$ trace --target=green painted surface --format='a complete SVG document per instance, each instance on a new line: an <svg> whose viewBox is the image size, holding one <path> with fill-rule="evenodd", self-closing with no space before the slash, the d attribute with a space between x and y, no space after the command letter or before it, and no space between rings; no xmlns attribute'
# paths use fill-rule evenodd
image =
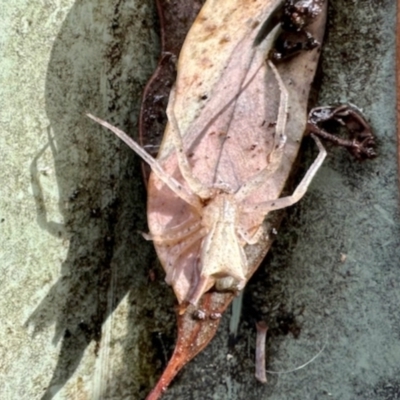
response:
<svg viewBox="0 0 400 400"><path fill-rule="evenodd" d="M142 399L153 385L173 347L175 335L172 292L165 283L150 244L136 232L145 230L145 196L138 159L121 143L83 116L88 110L135 134L140 93L155 64L159 42L154 32L155 12L152 1L51 1L31 1L3 2L0 18L0 110L2 162L0 200L1 269L0 298L0 385L3 399ZM164 397L170 399L391 399L400 396L400 325L399 222L394 100L394 49L395 1L330 1L328 33L323 52L319 104L349 101L362 108L374 127L379 143L379 158L360 165L339 149L331 149L330 155L302 202L288 211L271 253L246 290L238 344L233 348L228 347L229 315L224 316L218 335L208 348L187 366ZM255 320L265 319L272 330L268 343L268 368L276 371L289 370L308 361L327 343L322 355L310 365L294 373L270 376L269 385L263 386L254 380ZM312 144L305 143L306 159L314 157ZM157 281L149 280L149 269L156 271Z"/></svg>

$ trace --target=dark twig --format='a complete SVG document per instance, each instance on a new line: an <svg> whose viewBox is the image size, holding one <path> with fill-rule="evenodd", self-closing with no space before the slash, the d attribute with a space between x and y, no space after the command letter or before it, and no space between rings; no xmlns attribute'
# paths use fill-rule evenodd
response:
<svg viewBox="0 0 400 400"><path fill-rule="evenodd" d="M309 115L307 126L308 132L316 135L323 139L328 140L336 145L344 147L358 160L363 160L373 158L377 155L375 149L376 145L374 136L371 127L362 114L360 110L353 106L345 104L337 106L320 107L312 109ZM349 138L343 138L327 131L322 126L332 122L336 123L345 128L348 132Z"/></svg>

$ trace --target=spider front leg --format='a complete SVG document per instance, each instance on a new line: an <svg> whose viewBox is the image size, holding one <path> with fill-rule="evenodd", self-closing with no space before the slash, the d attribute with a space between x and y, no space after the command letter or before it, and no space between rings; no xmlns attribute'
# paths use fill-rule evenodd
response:
<svg viewBox="0 0 400 400"><path fill-rule="evenodd" d="M188 191L176 180L171 176L165 172L160 163L149 154L143 148L124 132L118 128L103 120L88 113L87 116L101 125L112 131L122 140L138 155L150 166L154 174L176 194L176 195L187 203L191 205L200 213L201 213L203 207L197 195L193 192Z"/></svg>
<svg viewBox="0 0 400 400"><path fill-rule="evenodd" d="M170 97L167 109L167 115L169 123L171 124L172 138L176 152L180 171L184 179L189 186L191 191L202 199L207 199L211 197L212 193L210 188L206 186L194 175L187 156L185 152L182 138L176 117L173 110L174 104L175 104L176 88L173 87L170 94Z"/></svg>

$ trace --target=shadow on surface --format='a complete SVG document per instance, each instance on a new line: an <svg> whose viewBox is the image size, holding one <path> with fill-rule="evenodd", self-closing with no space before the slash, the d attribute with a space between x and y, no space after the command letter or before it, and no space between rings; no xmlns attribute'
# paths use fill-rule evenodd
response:
<svg viewBox="0 0 400 400"><path fill-rule="evenodd" d="M103 324L125 296L129 294L129 330L135 333L123 338L122 348L127 352L126 368L130 375L132 394L136 399L140 391L149 392L157 351L153 345L156 322L152 316L156 312L173 322L173 316L165 314L168 308L158 310L152 303L153 296L160 296L172 304L172 295L160 279L150 283L149 270L155 266L156 258L151 243L146 243L138 231L146 231L145 191L142 183L139 162L131 152L108 132L97 126L84 115L89 110L131 133L135 132L141 91L153 67L156 38L151 29L155 12L151 0L144 2L130 1L112 2L77 1L69 12L53 45L46 80L46 112L51 123L48 145L37 154L31 165L32 184L37 210L37 222L44 229L63 240L68 247L67 255L62 264L59 278L26 323L34 325L34 334L55 324L54 345L61 341L61 348L57 364L42 400L51 399L65 384L77 369L90 343L95 341L94 354L98 356ZM37 169L37 162L48 146L53 154L59 193L59 209L65 224L49 221ZM169 328L157 327L160 332Z"/></svg>

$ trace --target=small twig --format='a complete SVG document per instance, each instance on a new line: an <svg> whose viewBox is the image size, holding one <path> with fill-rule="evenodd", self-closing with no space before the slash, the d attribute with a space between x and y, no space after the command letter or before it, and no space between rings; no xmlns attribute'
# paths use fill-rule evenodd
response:
<svg viewBox="0 0 400 400"><path fill-rule="evenodd" d="M346 148L357 160L373 159L377 154L374 147L376 147L375 138L370 125L363 116L361 111L355 106L348 104L343 104L338 106L317 107L310 111L307 126L307 131L316 135L337 145ZM328 122L335 122L346 129L350 139L346 139L337 136L333 133L325 131L321 125Z"/></svg>
<svg viewBox="0 0 400 400"><path fill-rule="evenodd" d="M324 350L327 344L327 341L326 341L320 351L309 360L305 363L295 368L289 370L281 371L274 371L266 370L266 373L273 374L282 374L291 373L296 371L302 369L311 363L317 358L319 357Z"/></svg>
<svg viewBox="0 0 400 400"><path fill-rule="evenodd" d="M255 375L256 379L263 383L267 383L265 363L265 351L266 337L268 329L267 325L264 321L256 322L257 333L256 342L256 370Z"/></svg>

